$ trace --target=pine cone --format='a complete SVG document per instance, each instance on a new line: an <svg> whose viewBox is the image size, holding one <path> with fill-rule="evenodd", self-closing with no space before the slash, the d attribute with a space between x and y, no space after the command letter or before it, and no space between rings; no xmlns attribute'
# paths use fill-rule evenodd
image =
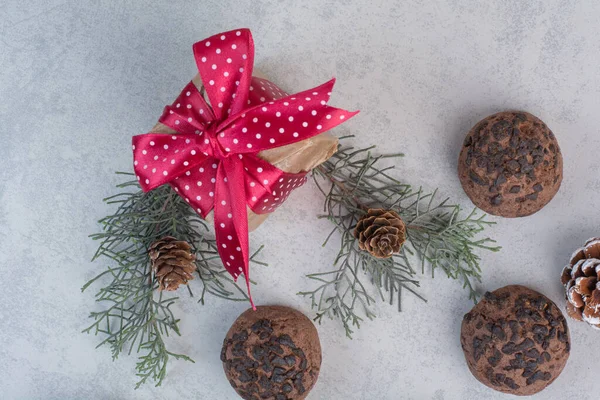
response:
<svg viewBox="0 0 600 400"><path fill-rule="evenodd" d="M177 290L180 285L184 284L193 279L193 273L196 268L195 261L195 256L191 251L191 245L184 241L178 241L173 237L167 236L153 243L149 250L153 270L159 285L159 290L165 290L170 291Z"/></svg>
<svg viewBox="0 0 600 400"><path fill-rule="evenodd" d="M406 239L405 232L405 225L401 218L395 211L380 209L369 209L367 214L361 218L358 222L353 235L358 239L359 248L368 252L375 257L380 258L389 258L395 253L399 252Z"/></svg>
<svg viewBox="0 0 600 400"><path fill-rule="evenodd" d="M586 242L585 246L575 251L572 256L569 264L564 269L562 274L561 281L565 286L567 302L567 310L570 317L577 320L586 322L596 329L600 329L600 238L592 238Z"/></svg>

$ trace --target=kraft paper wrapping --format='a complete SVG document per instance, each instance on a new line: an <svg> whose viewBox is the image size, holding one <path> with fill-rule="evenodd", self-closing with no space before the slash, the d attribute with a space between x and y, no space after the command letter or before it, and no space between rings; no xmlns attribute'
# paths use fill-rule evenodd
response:
<svg viewBox="0 0 600 400"><path fill-rule="evenodd" d="M282 170L289 173L297 173L311 170L326 161L337 151L338 145L338 139L328 133L323 133L308 139L284 146L263 151L258 153L258 156L268 162ZM268 214L257 215L248 208L248 217L249 231L252 231L259 227L267 218ZM152 128L151 133L158 133L173 134L177 132L159 122ZM197 74L192 80L198 90L202 90L203 86L199 75ZM260 78L267 79L261 74L254 70L254 75ZM207 221L212 222L213 215L212 212L206 218Z"/></svg>

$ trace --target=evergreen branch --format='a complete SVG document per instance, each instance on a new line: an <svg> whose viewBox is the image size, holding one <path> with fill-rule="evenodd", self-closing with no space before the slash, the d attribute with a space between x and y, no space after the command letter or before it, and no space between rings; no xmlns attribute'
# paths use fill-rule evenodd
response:
<svg viewBox="0 0 600 400"><path fill-rule="evenodd" d="M165 236L172 236L190 243L196 256L196 263L199 279L192 280L188 286L189 295L193 295L192 286L200 285L200 301L203 305L207 294L234 301L247 301L247 293L234 282L220 262L215 240L204 235L209 231L205 221L199 218L188 204L166 184L148 193L142 193L136 180L129 180L118 185L122 192L104 199L106 203L118 205L116 212L100 220L104 231L90 236L101 243L92 260L104 257L112 264L83 286L82 292L98 281L105 285L96 293L96 301L104 305L103 310L91 312L90 317L95 321L82 332L105 336L98 346L109 345L114 360L123 352L130 354L134 351L139 354L136 367L138 379L136 388L151 379L159 386L165 377L168 360L172 358L195 362L187 356L168 351L164 339L172 334L180 335L178 322L171 309L177 299L157 290L158 284L152 273L148 250L152 243ZM265 264L255 260L260 248L250 259L256 263ZM130 179L135 175L128 173L117 173Z"/></svg>
<svg viewBox="0 0 600 400"><path fill-rule="evenodd" d="M390 167L382 168L377 164L383 159L400 157L402 154L372 156L374 146L364 149L342 148L329 160L313 171L313 180L324 197L324 215L335 227L325 240L324 246L334 238L336 231L340 236L340 249L334 261L335 269L327 272L307 274L307 278L318 283L313 290L298 293L311 299L312 308L316 310L316 321L320 322L326 317L340 320L348 337L352 336L353 328L359 328L364 316L369 319L375 318L374 306L376 299L385 300L401 309L402 294L405 290L426 302L424 297L418 293L419 281L411 262L418 261L422 273L429 269L433 278L436 270L440 269L450 278L460 280L470 299L476 301L478 295L473 283L481 280L480 257L474 252L479 249L494 251L500 250L490 238L476 239L477 235L494 223L486 220L486 215L477 215L475 210L465 217L460 217L460 206L448 204L448 199L438 202L435 191L427 195L421 189L414 191L410 185L404 184L389 175ZM358 221L370 208L381 208L397 211L407 226L407 240L399 253L388 259L378 259L359 249L353 231Z"/></svg>

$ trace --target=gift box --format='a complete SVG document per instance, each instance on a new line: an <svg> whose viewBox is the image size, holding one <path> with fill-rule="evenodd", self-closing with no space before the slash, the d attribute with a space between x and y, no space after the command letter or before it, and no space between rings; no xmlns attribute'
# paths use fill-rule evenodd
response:
<svg viewBox="0 0 600 400"><path fill-rule="evenodd" d="M253 73L254 45L250 31L245 28L219 34L194 44L193 51L199 73L184 88L172 105L166 107L156 126L150 133L133 137L134 169L142 190L148 191L167 183L202 217L213 221L219 254L227 271L236 279L243 272L249 291L249 245L248 232L261 224L267 216L285 201L292 191L305 183L310 170L327 160L337 150L337 140L326 132L357 114L329 106L328 102L335 81L331 80L317 87L291 95L266 78Z"/></svg>
<svg viewBox="0 0 600 400"><path fill-rule="evenodd" d="M257 156L284 171L290 173L298 173L310 171L327 160L337 151L338 145L338 139L330 133L326 132L313 137L294 143L289 144L281 147L273 148L259 152ZM250 233L257 228L265 221L270 213L256 214L248 207L247 211L248 215L248 226ZM178 132L160 122L159 122L151 129L150 133L175 134ZM204 93L204 86L198 73L191 81L200 93ZM258 79L267 80L259 71L254 71L255 83ZM205 219L209 222L214 222L213 214L211 211Z"/></svg>

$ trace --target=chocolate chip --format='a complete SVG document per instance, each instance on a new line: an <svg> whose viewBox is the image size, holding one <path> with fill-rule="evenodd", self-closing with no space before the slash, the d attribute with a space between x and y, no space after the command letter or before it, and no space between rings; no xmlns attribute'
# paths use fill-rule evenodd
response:
<svg viewBox="0 0 600 400"><path fill-rule="evenodd" d="M287 362L282 358L280 357L274 357L271 362L273 365L278 367L287 366Z"/></svg>
<svg viewBox="0 0 600 400"><path fill-rule="evenodd" d="M291 385L287 383L282 386L282 391L285 393L290 393L293 389Z"/></svg>
<svg viewBox="0 0 600 400"><path fill-rule="evenodd" d="M488 185L488 181L484 178L480 176L473 171L469 171L469 175L471 180L475 183L481 186L486 186Z"/></svg>
<svg viewBox="0 0 600 400"><path fill-rule="evenodd" d="M287 346L291 348L296 348L296 347L290 336L286 334L285 334L278 336L279 344L280 344L284 346Z"/></svg>
<svg viewBox="0 0 600 400"><path fill-rule="evenodd" d="M520 388L521 387L517 384L516 384L514 380L508 377L504 380L504 384L510 388L514 390L516 390Z"/></svg>
<svg viewBox="0 0 600 400"><path fill-rule="evenodd" d="M252 332L257 332L261 329L262 325L262 320L258 320L260 321L255 322L251 327Z"/></svg>
<svg viewBox="0 0 600 400"><path fill-rule="evenodd" d="M533 376L535 371L534 370L525 368L523 371L522 376L522 377L527 378Z"/></svg>
<svg viewBox="0 0 600 400"><path fill-rule="evenodd" d="M492 142L488 147L488 154L494 155L498 153L500 153L504 150L501 144L500 144L496 142Z"/></svg>
<svg viewBox="0 0 600 400"><path fill-rule="evenodd" d="M559 341L564 343L568 342L568 335L563 331L558 331L557 337Z"/></svg>
<svg viewBox="0 0 600 400"><path fill-rule="evenodd" d="M525 356L530 358L537 359L540 355L539 351L537 349L533 348L525 351L524 354Z"/></svg>
<svg viewBox="0 0 600 400"><path fill-rule="evenodd" d="M533 186L533 190L536 192L541 192L543 190L543 186L542 185L538 183L539 184L537 184Z"/></svg>
<svg viewBox="0 0 600 400"><path fill-rule="evenodd" d="M272 384L268 379L267 377L263 375L259 380L258 383L261 388L266 390L270 390L272 388Z"/></svg>
<svg viewBox="0 0 600 400"><path fill-rule="evenodd" d="M500 386L501 384L502 383L495 379L494 370L491 368L487 368L485 373L488 380L492 385L496 386Z"/></svg>
<svg viewBox="0 0 600 400"><path fill-rule="evenodd" d="M548 329L547 327L543 325L535 324L532 328L532 332L535 334L541 334L545 336L548 335L549 330Z"/></svg>
<svg viewBox="0 0 600 400"><path fill-rule="evenodd" d="M296 360L295 356L291 355L285 357L285 361L288 366L292 366L295 365L296 361Z"/></svg>
<svg viewBox="0 0 600 400"><path fill-rule="evenodd" d="M528 349L534 347L535 345L534 341L529 338L526 338L520 343L515 346L515 350L518 351L520 351Z"/></svg>
<svg viewBox="0 0 600 400"><path fill-rule="evenodd" d="M537 357L536 360L530 360L526 361L526 365L525 368L528 369L534 370L536 369L538 364L537 361Z"/></svg>
<svg viewBox="0 0 600 400"><path fill-rule="evenodd" d="M307 360L306 358L302 358L299 368L302 370L305 370L307 367Z"/></svg>
<svg viewBox="0 0 600 400"><path fill-rule="evenodd" d="M538 194L536 193L533 193L529 194L525 196L528 200L532 200L533 201L537 200L538 196Z"/></svg>
<svg viewBox="0 0 600 400"><path fill-rule="evenodd" d="M542 346L541 344L543 350L547 350L549 348L550 344L551 343L547 340L544 340L542 344Z"/></svg>
<svg viewBox="0 0 600 400"><path fill-rule="evenodd" d="M273 366L270 362L269 360L266 360L261 367L264 372L268 373L272 372L274 367Z"/></svg>
<svg viewBox="0 0 600 400"><path fill-rule="evenodd" d="M493 205L497 206L501 204L503 200L503 198L501 194L495 196L490 200L492 205Z"/></svg>
<svg viewBox="0 0 600 400"><path fill-rule="evenodd" d="M497 122L492 126L491 130L493 135L495 139L500 141L501 140L508 136L512 131L512 126L510 122L503 120Z"/></svg>
<svg viewBox="0 0 600 400"><path fill-rule="evenodd" d="M261 346L259 345L255 345L252 350L252 354L255 359L259 360L266 354L266 350Z"/></svg>
<svg viewBox="0 0 600 400"><path fill-rule="evenodd" d="M504 177L504 174L499 174L495 181L495 185L498 186L500 186L507 182L505 175Z"/></svg>
<svg viewBox="0 0 600 400"><path fill-rule="evenodd" d="M302 349L296 348L297 349L293 349L293 353L297 356L303 358L305 357L305 355Z"/></svg>
<svg viewBox="0 0 600 400"><path fill-rule="evenodd" d="M509 360L509 362L510 366L514 369L523 369L525 366L525 361L521 358L516 358Z"/></svg>
<svg viewBox="0 0 600 400"><path fill-rule="evenodd" d="M541 334L535 334L534 337L534 341L539 344L542 344L544 342L545 338L545 336Z"/></svg>
<svg viewBox="0 0 600 400"><path fill-rule="evenodd" d="M536 381L541 380L547 381L551 379L551 374L547 372L537 371L529 377L526 381L526 385L531 385L536 382Z"/></svg>
<svg viewBox="0 0 600 400"><path fill-rule="evenodd" d="M497 325L494 325L492 329L492 335L493 339L494 337L499 339L503 341L506 339L506 335L504 331L501 326Z"/></svg>
<svg viewBox="0 0 600 400"><path fill-rule="evenodd" d="M520 186L516 185L515 185L511 187L509 191L510 193L514 193L515 194L520 192L521 188Z"/></svg>
<svg viewBox="0 0 600 400"><path fill-rule="evenodd" d="M519 171L520 165L516 160L512 160L506 163L506 167L510 172L515 173L518 171Z"/></svg>
<svg viewBox="0 0 600 400"><path fill-rule="evenodd" d="M258 379L256 375L250 372L251 371L244 370L239 374L238 379L240 382L245 383L254 381Z"/></svg>
<svg viewBox="0 0 600 400"><path fill-rule="evenodd" d="M485 293L484 296L485 299L491 302L493 302L497 301L498 298L497 297L494 293L488 291L488 292Z"/></svg>
<svg viewBox="0 0 600 400"><path fill-rule="evenodd" d="M244 356L245 356L246 352L244 346L245 345L241 342L238 342L233 346L232 351L232 355L237 357Z"/></svg>
<svg viewBox="0 0 600 400"><path fill-rule="evenodd" d="M502 353L509 355L515 353L516 351L516 346L514 342L508 342L508 343L504 345L501 349Z"/></svg>

